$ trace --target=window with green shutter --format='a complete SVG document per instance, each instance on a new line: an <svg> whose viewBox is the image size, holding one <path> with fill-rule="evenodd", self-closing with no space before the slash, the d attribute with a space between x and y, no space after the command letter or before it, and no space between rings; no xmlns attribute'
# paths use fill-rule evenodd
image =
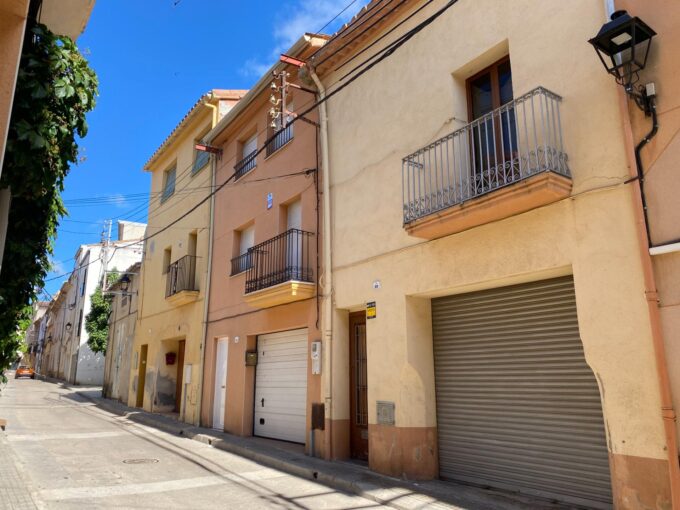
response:
<svg viewBox="0 0 680 510"><path fill-rule="evenodd" d="M173 195L175 190L176 171L176 167L172 167L171 169L165 171L164 176L164 182L161 200L163 202Z"/></svg>

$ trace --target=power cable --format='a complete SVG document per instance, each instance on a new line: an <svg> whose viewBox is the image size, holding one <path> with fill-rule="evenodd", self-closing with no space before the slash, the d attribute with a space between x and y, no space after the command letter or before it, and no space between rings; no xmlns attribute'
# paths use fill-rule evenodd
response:
<svg viewBox="0 0 680 510"><path fill-rule="evenodd" d="M430 16L383 49L355 68L358 69L370 62L367 66L362 69L344 83L321 99L313 103L311 107L295 117L284 127L276 132L266 140L264 144L256 150L255 154L249 157L257 157L275 138L281 132L341 91L378 64L393 54L409 40L433 22L459 0L449 0L445 5ZM233 172L223 183L219 185L204 198L183 214L159 230L127 245L114 247L114 251L145 242L167 230L190 214L223 188L236 177L237 172ZM51 281L72 273L65 274L44 281ZM348 75L346 75L337 81L334 85L345 80ZM310 173L317 169L308 169ZM91 265L94 261L84 266Z"/></svg>

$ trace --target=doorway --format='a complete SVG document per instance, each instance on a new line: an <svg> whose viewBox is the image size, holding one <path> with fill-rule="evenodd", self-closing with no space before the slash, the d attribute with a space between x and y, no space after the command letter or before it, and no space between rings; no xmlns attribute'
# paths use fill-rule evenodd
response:
<svg viewBox="0 0 680 510"><path fill-rule="evenodd" d="M369 452L368 443L368 410L367 387L367 361L366 338L366 322L365 311L350 314L349 320L350 370L350 454L352 458L367 461Z"/></svg>
<svg viewBox="0 0 680 510"><path fill-rule="evenodd" d="M183 391L182 392L183 386L184 358L185 350L185 340L179 341L178 349L177 372L175 394L175 411L180 413L181 409L181 402Z"/></svg>
<svg viewBox="0 0 680 510"><path fill-rule="evenodd" d="M140 357L138 369L138 381L137 386L136 407L143 407L146 370L147 358L148 344L141 345L140 353Z"/></svg>
<svg viewBox="0 0 680 510"><path fill-rule="evenodd" d="M224 423L226 403L226 387L227 373L228 351L228 338L219 338L216 342L215 375L214 388L213 413L213 428L219 430L224 430Z"/></svg>

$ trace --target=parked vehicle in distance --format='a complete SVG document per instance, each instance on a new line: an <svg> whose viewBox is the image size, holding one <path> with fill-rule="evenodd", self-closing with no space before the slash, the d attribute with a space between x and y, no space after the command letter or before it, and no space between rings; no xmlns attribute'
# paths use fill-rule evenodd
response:
<svg viewBox="0 0 680 510"><path fill-rule="evenodd" d="M15 373L15 379L17 379L21 377L29 377L33 380L35 378L35 374L34 369L30 367L25 365L20 365L17 369Z"/></svg>

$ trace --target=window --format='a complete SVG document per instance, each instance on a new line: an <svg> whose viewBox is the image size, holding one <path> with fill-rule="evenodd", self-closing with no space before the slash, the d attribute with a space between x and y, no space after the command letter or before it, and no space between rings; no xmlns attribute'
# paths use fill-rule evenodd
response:
<svg viewBox="0 0 680 510"><path fill-rule="evenodd" d="M256 167L257 138L257 134L254 134L242 144L241 156L241 160L236 164L235 168L236 178L239 178L251 170Z"/></svg>
<svg viewBox="0 0 680 510"><path fill-rule="evenodd" d="M194 160L192 170L192 175L194 175L204 168L208 163L210 159L210 154L206 151L201 151L194 149ZM197 141L194 143L198 143L198 139Z"/></svg>
<svg viewBox="0 0 680 510"><path fill-rule="evenodd" d="M82 308L79 312L79 316L77 333L77 337L80 337L81 335L82 324L83 316L83 312Z"/></svg>
<svg viewBox="0 0 680 510"><path fill-rule="evenodd" d="M515 111L511 106L492 113L513 100L512 77L509 57L505 57L467 80L468 107L471 126L471 157L473 161L473 178L475 186L486 188L497 183L493 182L499 174L504 174L504 168L509 166L517 152L517 136L515 124Z"/></svg>
<svg viewBox="0 0 680 510"><path fill-rule="evenodd" d="M87 276L87 269L85 269L84 274L84 276L81 288L81 296L84 296L86 288Z"/></svg>
<svg viewBox="0 0 680 510"><path fill-rule="evenodd" d="M172 167L172 168L164 172L163 181L163 189L162 193L161 202L163 202L173 195L175 190L176 171L176 167Z"/></svg>
<svg viewBox="0 0 680 510"><path fill-rule="evenodd" d="M162 274L164 274L168 273L170 264L171 264L171 247L168 247L164 249L163 259Z"/></svg>
<svg viewBox="0 0 680 510"><path fill-rule="evenodd" d="M231 275L235 275L243 272L250 268L252 264L251 255L248 250L254 246L255 233L255 229L254 225L250 225L242 230L235 232L235 238L238 248L238 255L232 259Z"/></svg>

